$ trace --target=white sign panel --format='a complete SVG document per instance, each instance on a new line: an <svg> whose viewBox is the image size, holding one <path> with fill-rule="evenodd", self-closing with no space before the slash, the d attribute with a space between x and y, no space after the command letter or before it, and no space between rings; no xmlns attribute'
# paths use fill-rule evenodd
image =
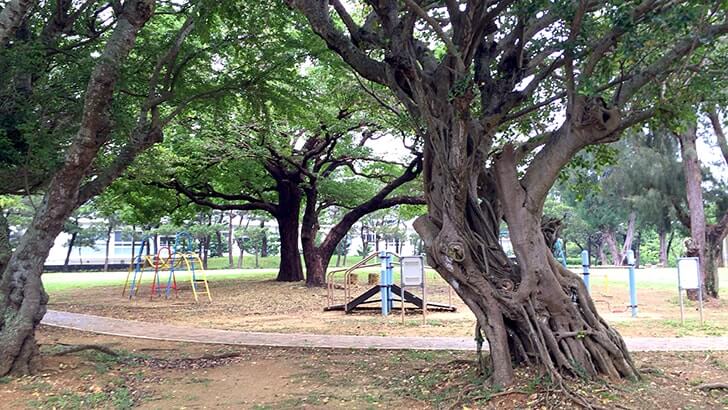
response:
<svg viewBox="0 0 728 410"><path fill-rule="evenodd" d="M400 258L401 266L401 272L402 284L405 286L421 286L423 282L424 266L423 258L420 256L405 256Z"/></svg>
<svg viewBox="0 0 728 410"><path fill-rule="evenodd" d="M688 258L679 258L677 263L679 286L682 289L700 289L700 274L698 258L694 257Z"/></svg>

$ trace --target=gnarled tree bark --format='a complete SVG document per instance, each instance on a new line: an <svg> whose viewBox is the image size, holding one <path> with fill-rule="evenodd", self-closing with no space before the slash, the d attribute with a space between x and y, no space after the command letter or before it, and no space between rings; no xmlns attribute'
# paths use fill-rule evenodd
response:
<svg viewBox="0 0 728 410"><path fill-rule="evenodd" d="M0 282L6 266L12 254L12 250L10 242L10 230L9 223L6 217L4 210L0 206Z"/></svg>
<svg viewBox="0 0 728 410"><path fill-rule="evenodd" d="M85 97L84 111L79 131L66 152L65 161L50 182L45 197L32 222L13 253L3 273L0 283L0 376L13 373L22 374L32 371L38 367L39 354L35 336L35 330L46 311L48 297L42 286L41 277L44 262L57 235L61 232L64 222L79 205L81 185L98 151L107 139L110 129L110 115L111 99L122 64L133 47L137 34L152 14L154 2L150 0L125 1L118 19L116 27L110 37L89 81Z"/></svg>
<svg viewBox="0 0 728 410"><path fill-rule="evenodd" d="M30 0L12 0L7 2L0 12L0 47L4 46L6 42L10 39L26 17L30 8L38 1Z"/></svg>
<svg viewBox="0 0 728 410"><path fill-rule="evenodd" d="M621 336L600 317L581 279L555 261L541 231L543 201L562 169L584 147L616 141L622 130L650 118L655 110L637 108L628 115L619 111L634 99L640 89L695 50L697 35L711 37L728 32L728 25L717 19L684 37L676 35L674 44L627 78L621 75L610 104L595 96L581 96L576 91L626 33L624 27L615 25L596 35L594 41L577 54L573 46L580 35L595 35L580 31L584 15L602 15L602 6L577 1L563 19L554 10L527 12L507 1L428 2L383 0L367 3L370 13L360 26L338 0L287 0L304 14L315 32L363 78L387 86L424 130L424 183L429 215L419 218L414 226L426 244L429 263L448 281L473 312L489 343L492 383L503 387L513 382L515 364L524 363L541 366L555 383L567 375L639 378ZM559 128L533 137L516 146L514 139L495 137L509 122L558 100L565 101L566 119ZM541 47L535 36L554 24L570 30L557 58L552 47ZM565 90L531 106L529 101L556 70ZM659 9L654 2L641 2L628 11L633 24L642 24ZM498 240L499 226L505 219L518 263L509 262ZM421 41L415 31L428 30L434 40ZM334 23L332 15L342 20L344 26ZM441 49L434 51L431 43L437 41Z"/></svg>
<svg viewBox="0 0 728 410"><path fill-rule="evenodd" d="M417 220L415 227L426 244L429 261L452 286L475 314L489 344L493 382L499 385L507 385L513 381L513 363L541 364L554 380L560 380L563 374L592 377L602 373L615 378L623 377L636 378L638 373L619 334L600 317L580 278L565 268L553 258L541 228L543 201L560 168L559 160L566 161L559 150L573 150L584 140L590 140L576 124L562 130L562 135L542 151L544 160L538 174L528 173L522 178L518 178L515 148L509 144L492 160L493 166L488 170L471 164L484 162L486 150L467 156L469 141L482 132L454 116L446 120L436 119L437 124L454 124L453 128L440 128L425 146L425 180L429 215ZM517 264L511 263L499 245L498 235L501 218L507 222ZM614 130L615 124L604 124L606 130ZM446 138L450 144L437 143Z"/></svg>

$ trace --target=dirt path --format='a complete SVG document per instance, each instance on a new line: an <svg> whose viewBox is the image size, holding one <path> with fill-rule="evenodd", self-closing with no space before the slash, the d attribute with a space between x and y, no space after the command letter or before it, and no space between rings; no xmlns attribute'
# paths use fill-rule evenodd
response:
<svg viewBox="0 0 728 410"><path fill-rule="evenodd" d="M102 335L41 325L36 334L43 354L40 372L30 376L0 378L0 409L170 409L337 409L368 410L382 408L435 410L449 408L472 408L500 410L555 408L575 408L574 404L538 374L536 369L517 368L517 384L508 391L499 392L487 386L477 369L474 353L469 351L375 350L235 346L163 341ZM703 391L701 385L726 381L728 377L728 352L635 352L633 358L643 377L638 381L600 381L569 380L569 385L595 407L610 409L671 410L728 408L728 392L720 390ZM97 345L116 351L119 356L111 356L91 349L63 356L55 353L74 345Z"/></svg>
<svg viewBox="0 0 728 410"><path fill-rule="evenodd" d="M43 320L45 325L109 335L171 341L236 345L290 347L349 348L354 349L435 350L475 350L475 342L469 338L447 337L408 337L292 334L247 332L177 326L154 323L149 323L82 314L49 310ZM728 337L712 337L708 338L694 337L668 338L636 337L626 337L625 341L630 351L728 351Z"/></svg>

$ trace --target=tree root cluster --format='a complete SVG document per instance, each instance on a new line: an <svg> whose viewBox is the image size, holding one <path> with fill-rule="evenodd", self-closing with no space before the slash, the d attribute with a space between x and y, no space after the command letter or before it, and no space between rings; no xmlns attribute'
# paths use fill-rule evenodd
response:
<svg viewBox="0 0 728 410"><path fill-rule="evenodd" d="M118 357L119 355L116 351L112 350L112 349L102 345L90 344L84 344L80 345L71 345L63 348L51 354L54 356L62 356L87 350L92 350L100 352L111 356Z"/></svg>

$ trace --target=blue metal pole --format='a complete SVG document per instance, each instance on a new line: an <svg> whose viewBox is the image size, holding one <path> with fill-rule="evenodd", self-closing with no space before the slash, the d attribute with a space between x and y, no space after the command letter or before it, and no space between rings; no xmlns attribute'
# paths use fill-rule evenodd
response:
<svg viewBox="0 0 728 410"><path fill-rule="evenodd" d="M135 270L130 288L130 300L134 295L135 297L138 290L139 285L137 282L137 275L141 275L143 268L143 262L142 255L147 237L143 236L141 240L138 253L135 260ZM131 233L134 235L134 232Z"/></svg>
<svg viewBox="0 0 728 410"><path fill-rule="evenodd" d="M387 316L389 312L388 310L389 306L388 302L387 269L387 252L380 252L379 256L381 265L380 274L380 283L381 305L381 311L383 316Z"/></svg>
<svg viewBox="0 0 728 410"><path fill-rule="evenodd" d="M392 291L393 277L393 256L390 252L388 259L389 279L388 287L389 305L389 310L391 313L393 306L393 295Z"/></svg>
<svg viewBox="0 0 728 410"><path fill-rule="evenodd" d="M175 274L174 271L175 262L176 248L176 242L175 245L175 249L174 251L170 250L170 271L166 288L165 292L166 298L170 298L171 292L172 281ZM169 250L169 244L167 244L168 248Z"/></svg>
<svg viewBox="0 0 728 410"><path fill-rule="evenodd" d="M637 307L637 299L635 279L635 267L634 269L635 262L635 258L633 250L629 250L627 254L627 262L629 269L629 276L630 298L630 305L632 317L637 317L638 308Z"/></svg>
<svg viewBox="0 0 728 410"><path fill-rule="evenodd" d="M583 280L586 288L589 293L590 291L590 283L589 279L590 271L589 272L590 265L589 254L587 250L583 250L581 253L582 266L583 270Z"/></svg>

